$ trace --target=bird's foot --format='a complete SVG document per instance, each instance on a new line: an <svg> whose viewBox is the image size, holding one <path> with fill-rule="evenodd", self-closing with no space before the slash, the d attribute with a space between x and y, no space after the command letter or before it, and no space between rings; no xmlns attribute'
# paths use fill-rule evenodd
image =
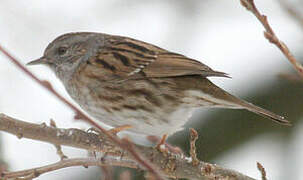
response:
<svg viewBox="0 0 303 180"><path fill-rule="evenodd" d="M130 125L121 125L123 126L118 126L110 129L106 132L110 132L109 133L116 136L117 134L118 133L125 130L132 128L132 126ZM90 132L98 134L102 134L101 132L98 128L92 127L88 129L87 132Z"/></svg>
<svg viewBox="0 0 303 180"><path fill-rule="evenodd" d="M120 125L122 126L118 126L107 131L110 133L114 135L118 135L116 134L118 133L125 130L132 128L132 126L130 125Z"/></svg>
<svg viewBox="0 0 303 180"><path fill-rule="evenodd" d="M167 152L168 150L166 146L166 144L167 134L164 134L156 146L157 147L155 148L161 152Z"/></svg>
<svg viewBox="0 0 303 180"><path fill-rule="evenodd" d="M147 137L149 141L151 141L153 143L157 143L156 147L155 148L161 152L166 152L164 153L170 152L176 154L183 154L183 151L178 147L173 146L167 143L166 144L167 134L164 134L161 139L157 136L149 136Z"/></svg>

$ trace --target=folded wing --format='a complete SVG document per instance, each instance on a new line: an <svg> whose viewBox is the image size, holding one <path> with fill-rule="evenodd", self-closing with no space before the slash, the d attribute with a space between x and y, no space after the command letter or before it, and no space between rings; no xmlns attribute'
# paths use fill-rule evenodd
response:
<svg viewBox="0 0 303 180"><path fill-rule="evenodd" d="M93 60L97 61L94 63L99 63L102 68L103 65L105 69L114 75L116 75L125 79L152 78L171 77L193 75L199 75L205 77L211 76L228 77L228 75L222 72L216 71L213 70L204 64L200 62L177 53L173 53L166 50L150 44L140 41L129 38L123 37L117 37L114 39L110 38L111 41L101 48L100 52L98 57Z"/></svg>

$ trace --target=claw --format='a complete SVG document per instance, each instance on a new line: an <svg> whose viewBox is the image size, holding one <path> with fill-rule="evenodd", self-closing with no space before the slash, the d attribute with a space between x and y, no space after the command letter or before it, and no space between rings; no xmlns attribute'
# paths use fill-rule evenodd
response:
<svg viewBox="0 0 303 180"><path fill-rule="evenodd" d="M165 152L169 151L176 154L184 154L182 150L178 147L175 147L167 143L166 144L167 135L165 135L167 134L163 135L161 139L159 137L155 136L148 136L147 139L153 143L154 143L158 142L156 146L156 150L157 149L161 152Z"/></svg>
<svg viewBox="0 0 303 180"><path fill-rule="evenodd" d="M156 149L157 149L161 152L166 152L167 151L166 144L167 134L164 134L157 145L156 144Z"/></svg>
<svg viewBox="0 0 303 180"><path fill-rule="evenodd" d="M86 131L87 133L91 133L100 134L100 130L94 127L92 127L87 130Z"/></svg>

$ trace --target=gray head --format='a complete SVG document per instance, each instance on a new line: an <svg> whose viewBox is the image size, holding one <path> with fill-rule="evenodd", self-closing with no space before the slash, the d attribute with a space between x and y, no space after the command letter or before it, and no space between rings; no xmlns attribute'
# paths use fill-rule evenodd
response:
<svg viewBox="0 0 303 180"><path fill-rule="evenodd" d="M48 66L55 72L58 77L62 80L68 77L64 77L71 75L76 68L81 62L85 61L92 56L96 54L99 47L103 45L105 35L100 33L79 32L77 33L68 33L60 36L50 43L44 51L44 55L40 58L36 60L29 62L28 65L44 64Z"/></svg>

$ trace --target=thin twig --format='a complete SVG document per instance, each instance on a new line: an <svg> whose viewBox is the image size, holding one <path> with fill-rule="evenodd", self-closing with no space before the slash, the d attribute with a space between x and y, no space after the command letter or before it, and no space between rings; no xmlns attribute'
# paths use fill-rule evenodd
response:
<svg viewBox="0 0 303 180"><path fill-rule="evenodd" d="M258 162L257 163L257 167L261 174L262 180L267 180L265 168Z"/></svg>
<svg viewBox="0 0 303 180"><path fill-rule="evenodd" d="M68 157L64 154L60 145L54 144L54 145L56 149L57 153L59 156L61 160L67 159ZM55 127L56 128L57 127L55 122L52 118L50 121L50 125L51 127Z"/></svg>
<svg viewBox="0 0 303 180"><path fill-rule="evenodd" d="M0 114L0 131L6 132L15 135L20 138L26 138L56 144L69 146L84 149L90 151L103 152L107 154L107 155L103 157L106 165L127 167L134 168L139 168L144 170L148 169L146 167L134 160L133 155L123 149L118 147L104 134L99 134L91 133L77 129L66 129L50 127L46 125L41 125L18 120L7 116L3 114ZM235 179L248 180L254 180L251 178L233 170L220 167L220 166L200 161L197 166L193 166L192 161L188 161L191 159L183 154L170 152L163 153L152 147L146 147L137 145L133 145L140 155L147 157L160 171L168 177L175 178L185 178L195 180L224 179L237 180ZM19 172L6 172L1 174L0 178L15 177L24 177L24 175L34 174L38 175L44 172L38 168L33 168L39 170L35 171L32 169ZM93 162L98 161L98 163L102 163L102 157L101 161L93 157L86 159L87 163L83 158L79 166L87 166ZM55 169L59 169L71 166L69 160L64 160L59 162ZM110 162L107 161L111 156L112 158ZM99 166L101 164L94 164ZM135 149L132 146L131 149ZM69 165L64 164L65 162Z"/></svg>
<svg viewBox="0 0 303 180"><path fill-rule="evenodd" d="M123 149L123 148L131 154L132 154L134 158L139 157L140 157L136 152L129 149L127 148L131 146L126 143L130 144L132 142L123 142L115 136L103 128L80 110L75 106L54 90L51 85L48 81L43 81L39 79L32 73L28 70L15 58L9 53L0 45L0 51L7 56L10 61L14 63L17 67L34 80L39 84L45 88L50 92L55 95L58 99L64 103L73 110L75 111L77 117L80 117L87 122L92 125L98 128L102 133L106 135L116 144ZM142 163L142 159L144 159L145 162L140 165L147 165L146 167L148 171L152 172L156 178L160 180L164 180L165 178L158 172L154 169L149 169L153 167L150 162L146 161L146 157L139 160L139 163Z"/></svg>
<svg viewBox="0 0 303 180"><path fill-rule="evenodd" d="M133 157L137 160L137 162L145 167L147 167L147 169L158 171L160 171L155 167L154 167L152 163L146 163L146 162L142 156L141 154L140 156L140 154L136 152L134 144L128 142L130 141L126 138L124 138L123 137L122 142L124 142L127 147L128 145L128 149L130 153L134 156L134 155L137 157ZM158 178L158 177L154 175L158 172L156 172L150 171L157 180ZM151 166L153 167L148 167Z"/></svg>
<svg viewBox="0 0 303 180"><path fill-rule="evenodd" d="M298 83L302 83L303 81L302 77L301 79L299 75L298 77L297 74L289 74L285 73L281 73L279 74L278 75L279 78L287 80L291 82Z"/></svg>
<svg viewBox="0 0 303 180"><path fill-rule="evenodd" d="M56 163L51 164L44 166L39 167L21 171L11 172L4 172L2 176L6 179L20 177L24 177L29 176L33 178L39 177L40 175L57 170L69 167L80 166L86 167L93 166L109 166L107 165L114 166L121 166L121 165L125 167L136 168L136 164L132 164L131 162L128 162L122 165L123 162L119 161L119 158L118 158L114 156L106 156L108 157L102 159L98 158L86 157L88 158L77 158L65 159Z"/></svg>
<svg viewBox="0 0 303 180"><path fill-rule="evenodd" d="M192 164L195 166L199 164L199 159L197 157L196 150L196 146L195 144L198 138L198 134L196 130L192 128L190 130L190 155L192 159Z"/></svg>
<svg viewBox="0 0 303 180"><path fill-rule="evenodd" d="M303 78L303 67L296 59L292 54L288 48L285 43L278 39L278 38L269 24L266 16L261 14L255 5L254 0L240 0L241 4L249 11L253 13L261 23L265 29L264 34L265 38L269 40L269 42L270 42L276 45L280 50L293 66L296 71L297 69L297 71L302 78Z"/></svg>

